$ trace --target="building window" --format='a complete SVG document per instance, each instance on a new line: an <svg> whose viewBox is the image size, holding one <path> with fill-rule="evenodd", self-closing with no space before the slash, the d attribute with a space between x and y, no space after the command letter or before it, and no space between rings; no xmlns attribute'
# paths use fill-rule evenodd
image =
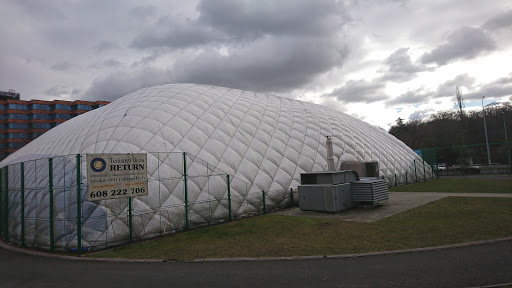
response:
<svg viewBox="0 0 512 288"><path fill-rule="evenodd" d="M6 110L6 105L2 104L0 104L0 110Z"/></svg>
<svg viewBox="0 0 512 288"><path fill-rule="evenodd" d="M29 129L29 125L24 123L8 123L7 125L7 129Z"/></svg>
<svg viewBox="0 0 512 288"><path fill-rule="evenodd" d="M55 104L55 109L58 110L62 110L71 111L72 109L73 108L69 105L59 104Z"/></svg>
<svg viewBox="0 0 512 288"><path fill-rule="evenodd" d="M63 114L57 113L56 115L55 113L55 118L58 119L70 119L72 118L70 114Z"/></svg>
<svg viewBox="0 0 512 288"><path fill-rule="evenodd" d="M19 148L23 147L26 143L22 142L11 142L9 143L8 144L8 148Z"/></svg>
<svg viewBox="0 0 512 288"><path fill-rule="evenodd" d="M21 104L9 103L8 105L8 109L15 110L29 110L29 109L28 105Z"/></svg>
<svg viewBox="0 0 512 288"><path fill-rule="evenodd" d="M6 114L0 114L0 120L6 120L7 118Z"/></svg>
<svg viewBox="0 0 512 288"><path fill-rule="evenodd" d="M51 124L49 123L32 123L32 128L35 129L49 129L51 128Z"/></svg>
<svg viewBox="0 0 512 288"><path fill-rule="evenodd" d="M45 133L43 132L33 132L32 135L31 135L34 140L36 138L43 134Z"/></svg>
<svg viewBox="0 0 512 288"><path fill-rule="evenodd" d="M49 111L51 110L51 106L50 105L42 104L32 104L32 110L42 110Z"/></svg>
<svg viewBox="0 0 512 288"><path fill-rule="evenodd" d="M36 113L32 114L32 119L40 119L49 120L53 119L52 115L50 114L49 114Z"/></svg>
<svg viewBox="0 0 512 288"><path fill-rule="evenodd" d="M22 133L8 133L9 140L10 139L29 139L31 138L30 134Z"/></svg>
<svg viewBox="0 0 512 288"><path fill-rule="evenodd" d="M88 111L92 110L92 106L91 105L77 104L76 106L76 110L84 110Z"/></svg>
<svg viewBox="0 0 512 288"><path fill-rule="evenodd" d="M8 119L25 120L30 120L30 116L27 114L10 113L8 115Z"/></svg>

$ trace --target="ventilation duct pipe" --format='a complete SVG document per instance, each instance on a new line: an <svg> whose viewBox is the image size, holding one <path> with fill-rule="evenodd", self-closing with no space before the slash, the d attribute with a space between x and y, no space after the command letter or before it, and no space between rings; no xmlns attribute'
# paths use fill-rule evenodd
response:
<svg viewBox="0 0 512 288"><path fill-rule="evenodd" d="M333 151L332 138L331 136L326 136L326 141L327 155L328 171L333 171L335 170L334 163Z"/></svg>

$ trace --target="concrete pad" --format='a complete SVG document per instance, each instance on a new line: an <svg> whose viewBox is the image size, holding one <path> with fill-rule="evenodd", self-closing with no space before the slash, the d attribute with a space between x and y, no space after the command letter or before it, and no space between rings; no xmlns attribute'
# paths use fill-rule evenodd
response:
<svg viewBox="0 0 512 288"><path fill-rule="evenodd" d="M290 208L274 212L272 214L295 216L329 219L336 219L348 221L363 222L372 222L406 211L449 196L454 197L502 197L511 198L512 194L484 193L447 193L425 192L389 192L389 200L387 204L377 206L372 209L371 206L361 205L355 208L345 211L335 213L310 211L302 211L297 207Z"/></svg>

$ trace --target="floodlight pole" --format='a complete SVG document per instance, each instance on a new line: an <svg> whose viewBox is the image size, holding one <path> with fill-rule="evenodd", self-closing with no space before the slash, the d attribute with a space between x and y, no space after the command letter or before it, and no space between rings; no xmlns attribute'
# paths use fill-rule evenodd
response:
<svg viewBox="0 0 512 288"><path fill-rule="evenodd" d="M491 166L491 162L489 146L487 132L486 126L485 111L483 103L483 98L484 100L485 96L482 96L482 107L483 113L484 127L486 143L487 152L488 160L488 165Z"/></svg>
<svg viewBox="0 0 512 288"><path fill-rule="evenodd" d="M511 160L508 140L506 124L505 117L505 113L503 112L502 114L504 126L505 138L506 144L506 148L508 159L508 165L511 165Z"/></svg>

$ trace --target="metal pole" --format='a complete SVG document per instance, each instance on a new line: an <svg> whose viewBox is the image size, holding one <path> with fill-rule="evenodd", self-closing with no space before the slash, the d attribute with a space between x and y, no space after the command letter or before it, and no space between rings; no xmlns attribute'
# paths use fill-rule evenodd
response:
<svg viewBox="0 0 512 288"><path fill-rule="evenodd" d="M408 185L408 175L407 170L405 173L406 185Z"/></svg>
<svg viewBox="0 0 512 288"><path fill-rule="evenodd" d="M417 177L416 162L414 159L414 166L415 178L415 182L418 182Z"/></svg>
<svg viewBox="0 0 512 288"><path fill-rule="evenodd" d="M397 187L397 178L395 173L394 176L394 186Z"/></svg>
<svg viewBox="0 0 512 288"><path fill-rule="evenodd" d="M293 207L294 203L294 197L293 188L290 188L291 198L291 204Z"/></svg>
<svg viewBox="0 0 512 288"><path fill-rule="evenodd" d="M265 194L264 190L262 190L262 194L263 206L263 212L265 215L266 211L266 205L265 198Z"/></svg>
<svg viewBox="0 0 512 288"><path fill-rule="evenodd" d="M185 204L185 230L187 230L189 229L188 204L187 176L186 157L186 152L183 152L183 166L184 186L184 198Z"/></svg>
<svg viewBox="0 0 512 288"><path fill-rule="evenodd" d="M24 247L25 245L25 196L24 175L24 162L22 162L21 164L20 162L21 178L21 217L20 221L21 235L21 246Z"/></svg>
<svg viewBox="0 0 512 288"><path fill-rule="evenodd" d="M424 181L426 181L426 175L425 166L425 162L423 158L423 167L424 177Z"/></svg>
<svg viewBox="0 0 512 288"><path fill-rule="evenodd" d="M461 155L463 155L462 150L462 146L459 146L459 152L460 164L462 175L464 175L464 170L463 159L462 161L463 156Z"/></svg>
<svg viewBox="0 0 512 288"><path fill-rule="evenodd" d="M50 251L54 251L54 234L53 211L54 207L53 198L53 159L49 157L48 162L48 167L49 175L48 173L49 179L48 177L49 189L49 219L50 247Z"/></svg>
<svg viewBox="0 0 512 288"><path fill-rule="evenodd" d="M230 179L229 175L230 174L226 175L227 181L227 187L228 205L228 213L229 221L232 221L231 203L230 183Z"/></svg>
<svg viewBox="0 0 512 288"><path fill-rule="evenodd" d="M483 114L484 124L484 128L486 143L487 152L488 160L488 165L491 166L491 160L489 146L487 132L486 126L485 111L483 103L483 98L484 100L485 96L482 96L482 106Z"/></svg>
<svg viewBox="0 0 512 288"><path fill-rule="evenodd" d="M81 158L80 154L76 154L76 166L77 172L76 176L77 186L77 190L76 194L77 198L76 200L77 206L77 249L78 255L81 255L82 251L82 229L81 208Z"/></svg>
<svg viewBox="0 0 512 288"><path fill-rule="evenodd" d="M511 156L509 146L507 132L505 117L505 113L502 113L503 120L504 126L505 137L506 145L507 156L508 160L509 170L512 168L511 163Z"/></svg>
<svg viewBox="0 0 512 288"><path fill-rule="evenodd" d="M4 170L5 174L4 179L5 179L4 184L5 182L5 187L4 191L5 195L4 200L5 201L4 206L4 238L7 242L9 238L8 223L9 223L8 219L9 215L8 210L9 206L8 195L9 190L8 189L8 166L5 166Z"/></svg>
<svg viewBox="0 0 512 288"><path fill-rule="evenodd" d="M4 215L3 200L3 180L4 182L3 175L3 168L0 168L0 238L3 238L3 228L4 218L3 220Z"/></svg>
<svg viewBox="0 0 512 288"><path fill-rule="evenodd" d="M132 242L133 240L133 230L132 213L132 197L129 197L128 199L129 219L129 241Z"/></svg>

